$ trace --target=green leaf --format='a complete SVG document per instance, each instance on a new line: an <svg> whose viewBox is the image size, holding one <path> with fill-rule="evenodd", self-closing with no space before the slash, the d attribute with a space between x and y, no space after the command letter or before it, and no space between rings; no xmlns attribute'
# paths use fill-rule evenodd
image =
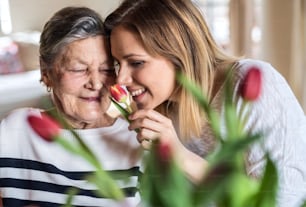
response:
<svg viewBox="0 0 306 207"><path fill-rule="evenodd" d="M226 127L227 139L230 140L235 139L242 136L245 133L243 132L244 128L242 120L240 120L240 116L237 110L237 107L235 102L233 98L234 91L233 88L233 70L229 69L226 75L226 78L224 86L223 96L224 100L224 105L225 123Z"/></svg>
<svg viewBox="0 0 306 207"><path fill-rule="evenodd" d="M242 135L241 131L239 130L240 128L240 122L234 106L232 105L225 105L225 115L227 139L230 140L236 139Z"/></svg>
<svg viewBox="0 0 306 207"><path fill-rule="evenodd" d="M177 163L172 159L168 162L162 164L157 153L155 143L153 145L149 153L146 158L146 167L143 175L141 179L140 192L144 202L146 202L144 206L157 207L155 206L164 207L181 207L192 206L191 195L191 185L185 176L185 175L177 165Z"/></svg>
<svg viewBox="0 0 306 207"><path fill-rule="evenodd" d="M306 207L306 201L304 201L304 203L300 206L302 207Z"/></svg>
<svg viewBox="0 0 306 207"><path fill-rule="evenodd" d="M73 207L72 202L75 195L78 195L76 194L80 191L75 188L70 188L67 193L67 196L66 203L60 207Z"/></svg>
<svg viewBox="0 0 306 207"><path fill-rule="evenodd" d="M252 135L247 135L243 137L238 138L232 141L227 141L219 148L217 153L214 154L214 157L210 157L210 164L214 165L215 164L219 162L229 161L233 161L233 160L237 155L240 156L242 163L243 161L244 156L240 153L244 153L248 146L258 140L263 136L260 133Z"/></svg>
<svg viewBox="0 0 306 207"><path fill-rule="evenodd" d="M254 198L259 189L260 183L259 181L254 179L254 178L248 176L243 172L236 172L233 176L228 187L231 187L228 189L229 195L229 200L231 204L230 206L237 207L244 207L248 206L249 207L254 206L255 202Z"/></svg>
<svg viewBox="0 0 306 207"><path fill-rule="evenodd" d="M261 185L258 193L256 197L256 207L271 207L276 206L276 199L277 193L278 179L277 170L274 164L270 158L269 156L268 156L264 175L261 181Z"/></svg>
<svg viewBox="0 0 306 207"><path fill-rule="evenodd" d="M230 163L225 163L219 162L218 164L213 166L209 169L207 174L202 182L197 186L196 185L193 191L193 199L192 197L193 203L193 207L201 206L201 207L205 206L209 206L213 203L220 202L220 201L225 202L225 195L235 170L232 165L228 164ZM231 206L226 206L229 207Z"/></svg>
<svg viewBox="0 0 306 207"><path fill-rule="evenodd" d="M110 198L120 201L124 199L124 194L117 184L106 171L102 170L98 170L88 176L87 175L87 180L93 184L98 188L97 190L97 194L102 197Z"/></svg>

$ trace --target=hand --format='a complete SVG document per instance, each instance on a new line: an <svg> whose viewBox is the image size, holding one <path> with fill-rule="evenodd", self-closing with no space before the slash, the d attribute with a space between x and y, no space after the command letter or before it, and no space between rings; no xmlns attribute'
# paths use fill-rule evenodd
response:
<svg viewBox="0 0 306 207"><path fill-rule="evenodd" d="M179 150L184 147L180 141L178 137L172 122L171 119L168 118L154 110L146 109L141 109L143 110L138 110L128 117L131 122L129 128L131 130L138 129L137 139L145 149L150 149L152 141L158 139L170 143L174 151Z"/></svg>

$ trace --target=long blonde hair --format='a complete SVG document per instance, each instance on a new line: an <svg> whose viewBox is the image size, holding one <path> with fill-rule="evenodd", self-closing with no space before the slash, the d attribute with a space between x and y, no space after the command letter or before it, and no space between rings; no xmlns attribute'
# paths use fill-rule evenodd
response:
<svg viewBox="0 0 306 207"><path fill-rule="evenodd" d="M153 55L165 57L171 61L177 70L182 72L186 77L201 87L204 94L211 100L215 76L217 70L227 67L237 61L237 58L226 54L216 43L209 30L208 26L199 9L189 0L124 0L121 5L106 18L105 23L106 32L110 35L113 28L120 25L138 34L146 50ZM203 127L207 122L202 110L192 96L183 88L178 84L176 92L176 103L165 102L159 107L165 115L170 116L177 113L180 138L185 140L193 136L200 137Z"/></svg>

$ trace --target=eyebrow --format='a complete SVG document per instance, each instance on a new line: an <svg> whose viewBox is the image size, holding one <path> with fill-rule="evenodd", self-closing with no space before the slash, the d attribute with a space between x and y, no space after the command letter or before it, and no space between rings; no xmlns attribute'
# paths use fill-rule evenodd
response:
<svg viewBox="0 0 306 207"><path fill-rule="evenodd" d="M130 54L125 55L124 54L123 59L128 59L128 58L136 56L137 57L145 57L145 55L141 55L132 53Z"/></svg>
<svg viewBox="0 0 306 207"><path fill-rule="evenodd" d="M75 58L72 62L70 59L70 62L78 63L86 65L88 65L88 61L87 63L86 61L79 58L76 59ZM106 65L110 63L111 61L111 59L106 59L105 61L98 65Z"/></svg>

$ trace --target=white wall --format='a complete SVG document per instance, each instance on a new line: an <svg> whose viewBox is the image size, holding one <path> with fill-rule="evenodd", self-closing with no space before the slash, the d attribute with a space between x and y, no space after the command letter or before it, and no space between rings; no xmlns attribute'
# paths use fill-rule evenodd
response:
<svg viewBox="0 0 306 207"><path fill-rule="evenodd" d="M31 31L36 30L41 31L44 24L53 14L55 12L61 8L67 6L87 6L95 10L101 14L103 18L119 5L120 0L51 0L9 0L12 19L13 32L27 31Z"/></svg>

